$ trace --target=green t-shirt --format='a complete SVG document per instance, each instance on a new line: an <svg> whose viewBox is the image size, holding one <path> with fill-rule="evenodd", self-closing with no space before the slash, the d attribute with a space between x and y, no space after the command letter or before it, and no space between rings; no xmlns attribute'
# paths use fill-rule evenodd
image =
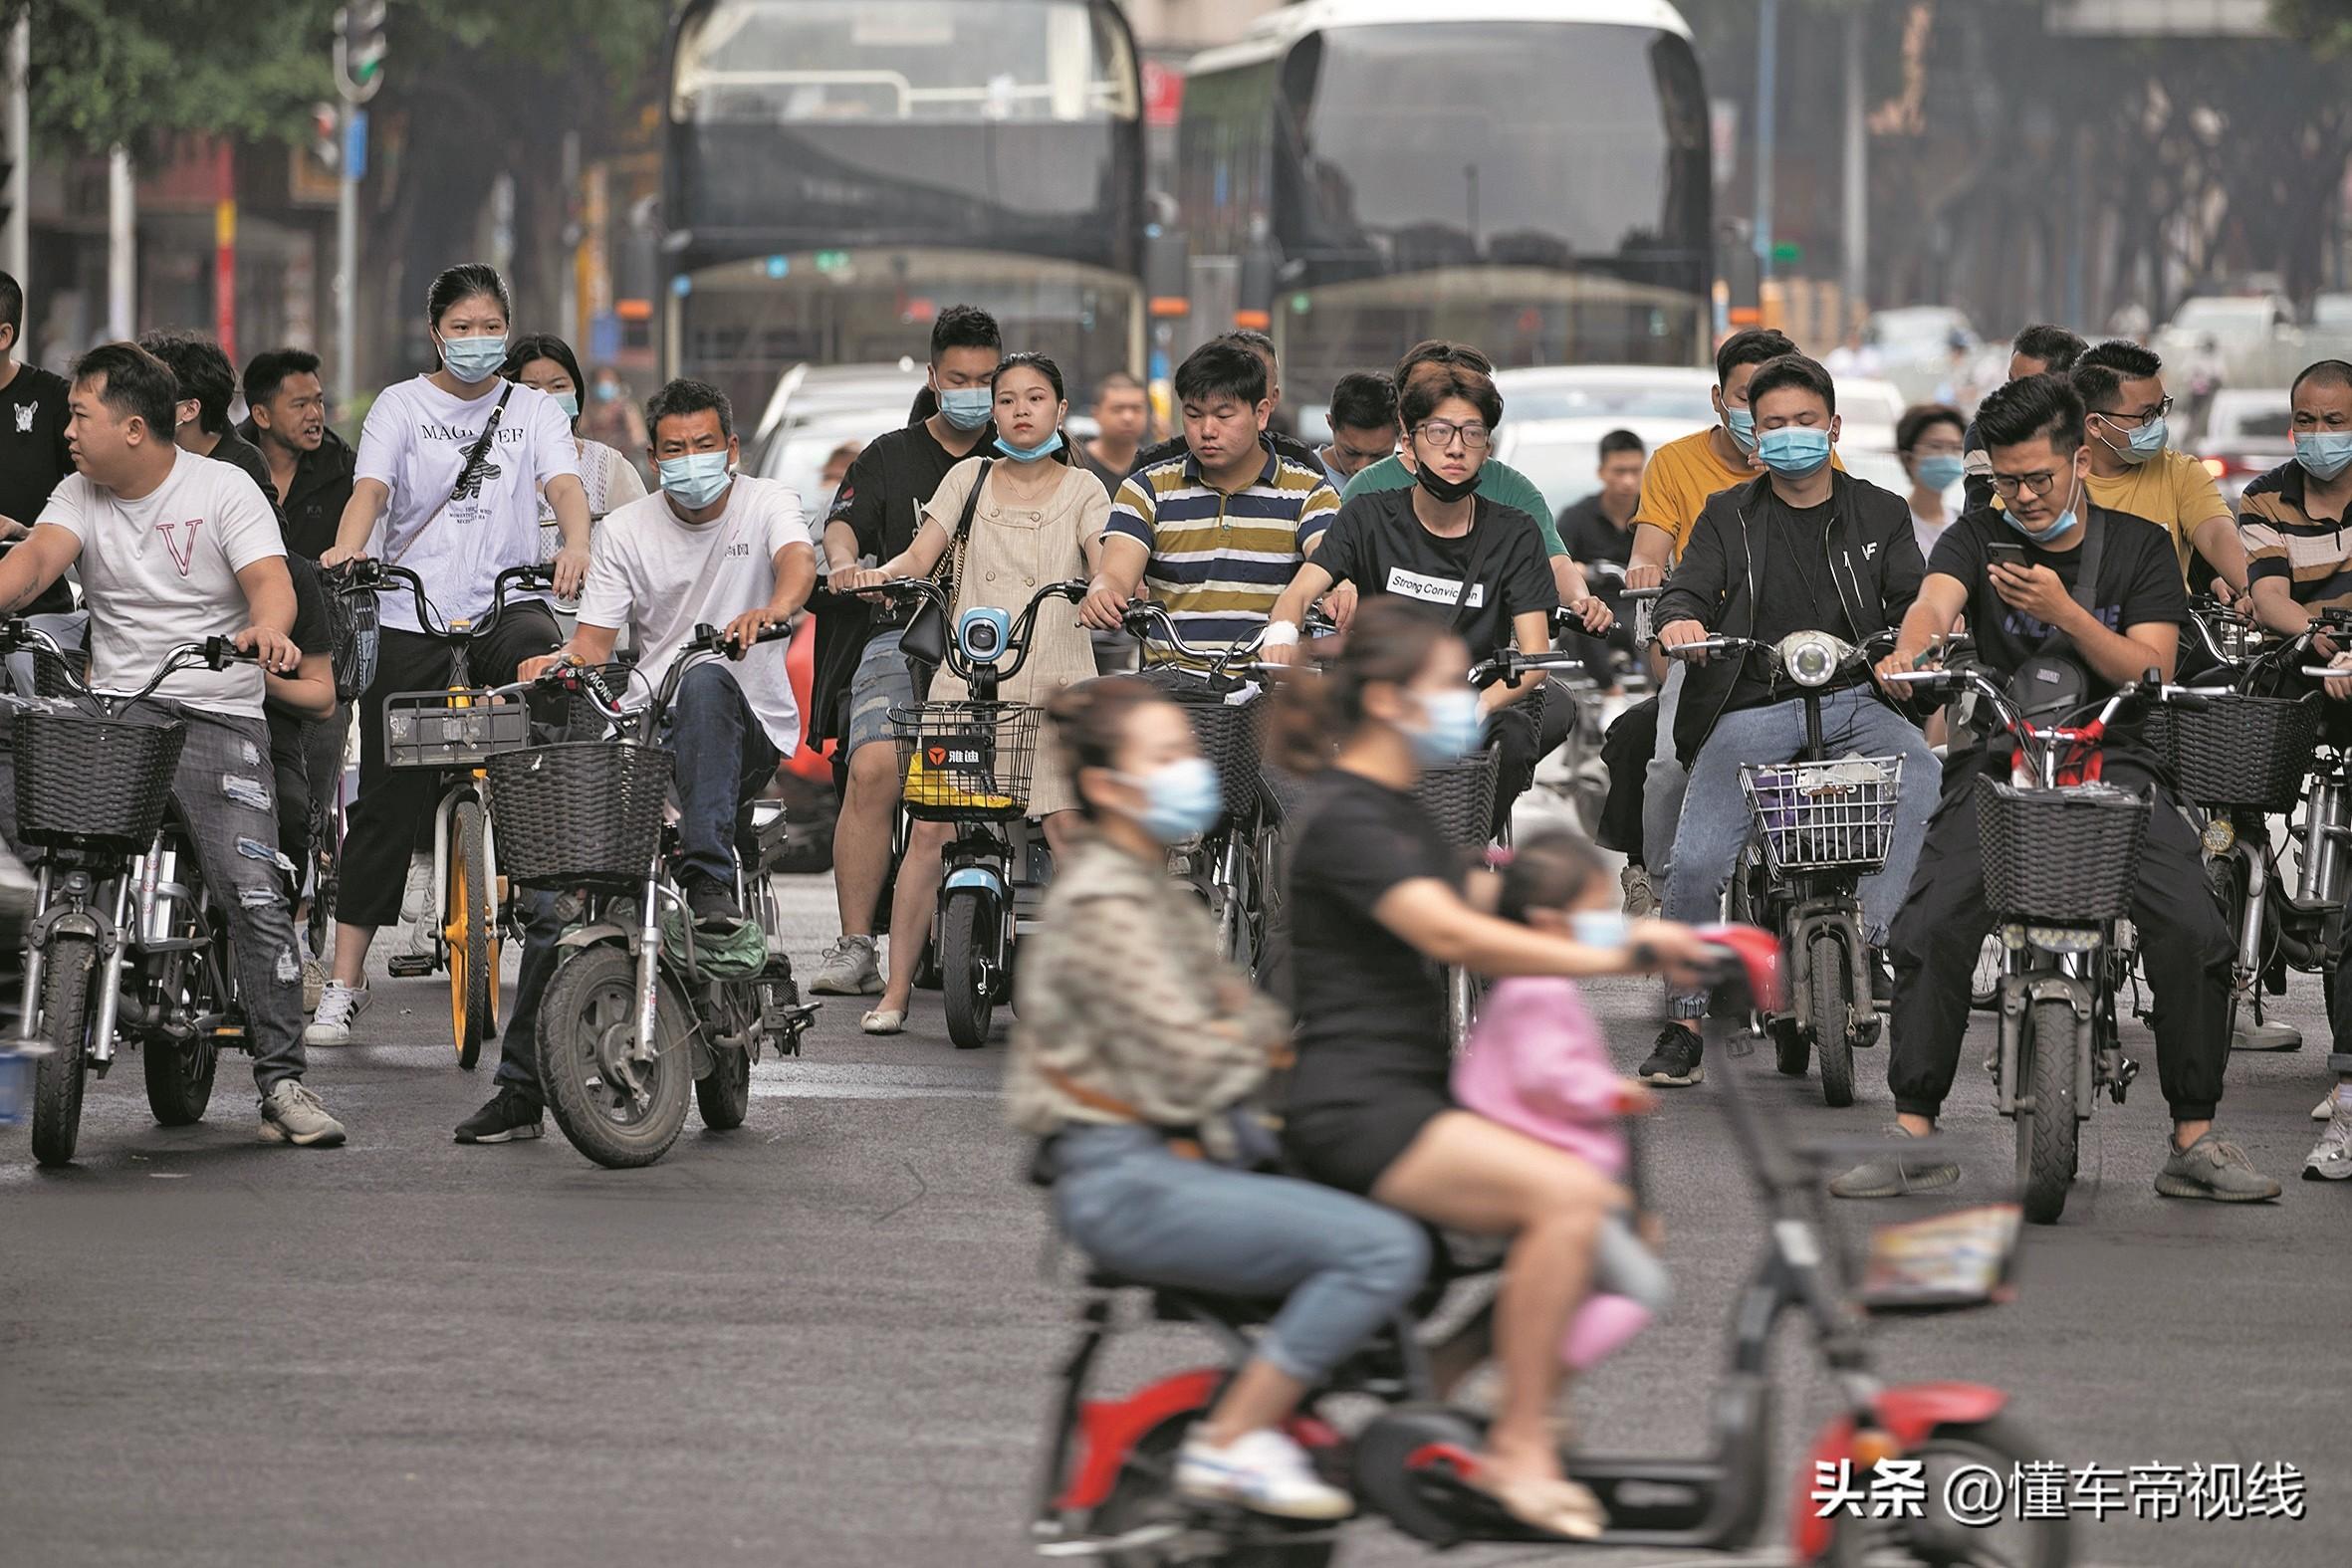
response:
<svg viewBox="0 0 2352 1568"><path fill-rule="evenodd" d="M1569 554L1558 533L1556 523L1541 492L1524 474L1492 458L1480 470L1477 494L1495 503L1528 513L1537 523L1548 558L1564 557ZM1342 496L1342 503L1359 495L1406 489L1416 482L1399 457L1392 454L1361 471L1347 485Z"/></svg>

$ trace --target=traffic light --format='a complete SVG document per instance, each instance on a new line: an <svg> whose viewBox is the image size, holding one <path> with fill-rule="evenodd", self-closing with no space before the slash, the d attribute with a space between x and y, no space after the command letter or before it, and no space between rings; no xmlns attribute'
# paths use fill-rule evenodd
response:
<svg viewBox="0 0 2352 1568"><path fill-rule="evenodd" d="M339 169L342 159L340 109L332 103L320 102L312 105L313 152L318 161L331 172Z"/></svg>
<svg viewBox="0 0 2352 1568"><path fill-rule="evenodd" d="M386 0L353 0L337 12L336 60L342 95L353 104L370 101L381 85L386 45L384 26L387 8Z"/></svg>

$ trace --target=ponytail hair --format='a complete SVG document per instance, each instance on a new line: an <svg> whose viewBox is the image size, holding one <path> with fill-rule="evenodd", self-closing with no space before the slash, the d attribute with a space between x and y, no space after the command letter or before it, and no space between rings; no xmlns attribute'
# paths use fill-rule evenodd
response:
<svg viewBox="0 0 2352 1568"><path fill-rule="evenodd" d="M1045 706L1080 812L1091 820L1097 812L1078 785L1079 775L1088 768L1114 769L1135 712L1146 704L1168 700L1160 690L1143 681L1121 675L1078 682L1058 691Z"/></svg>
<svg viewBox="0 0 2352 1568"><path fill-rule="evenodd" d="M1365 721L1363 694L1372 683L1406 685L1426 666L1436 649L1454 635L1444 623L1401 598L1376 594L1363 599L1338 655L1325 663L1319 676L1302 672L1281 681L1274 694L1269 747L1278 763L1294 772L1310 773L1328 767L1338 746Z"/></svg>

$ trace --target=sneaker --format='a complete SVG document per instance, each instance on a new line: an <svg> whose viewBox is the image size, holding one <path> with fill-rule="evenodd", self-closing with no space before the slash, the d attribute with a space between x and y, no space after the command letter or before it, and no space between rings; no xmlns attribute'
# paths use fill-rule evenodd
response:
<svg viewBox="0 0 2352 1568"><path fill-rule="evenodd" d="M686 901L697 925L704 930L719 930L741 924L744 918L730 888L714 879L699 874L687 877L683 890Z"/></svg>
<svg viewBox="0 0 2352 1568"><path fill-rule="evenodd" d="M300 1146L332 1147L344 1143L347 1129L328 1112L319 1098L298 1079L285 1079L274 1086L262 1103L260 1134L265 1140L291 1143Z"/></svg>
<svg viewBox="0 0 2352 1568"><path fill-rule="evenodd" d="M327 969L321 962L315 958L305 960L302 967L303 1009L306 1014L315 1014L321 1003L327 983Z"/></svg>
<svg viewBox="0 0 2352 1568"><path fill-rule="evenodd" d="M2168 1158L2155 1180L2155 1190L2162 1196L2238 1203L2271 1201L2281 1196L2281 1184L2256 1172L2242 1149L2210 1129L2185 1150L2175 1146L2168 1135Z"/></svg>
<svg viewBox="0 0 2352 1568"><path fill-rule="evenodd" d="M412 856L407 872L401 904L401 917L403 921L414 924L429 922L436 913L434 893L433 861L430 855Z"/></svg>
<svg viewBox="0 0 2352 1568"><path fill-rule="evenodd" d="M305 1029L304 1040L307 1045L328 1046L349 1045L352 1040L352 1023L355 1016L371 1000L366 986L352 987L330 980L323 985L313 1020Z"/></svg>
<svg viewBox="0 0 2352 1568"><path fill-rule="evenodd" d="M1304 1452L1285 1434L1262 1428L1219 1448L1197 1433L1187 1438L1179 1451L1175 1473L1175 1489L1189 1497L1235 1503L1257 1512L1291 1519L1335 1521L1355 1511L1350 1495L1317 1477Z"/></svg>
<svg viewBox="0 0 2352 1568"><path fill-rule="evenodd" d="M1620 871L1624 913L1631 919L1647 919L1656 915L1661 905L1645 866L1628 862Z"/></svg>
<svg viewBox="0 0 2352 1568"><path fill-rule="evenodd" d="M1686 1023L1671 1022L1662 1029L1652 1052L1637 1070L1637 1076L1647 1083L1669 1086L1689 1086L1703 1081L1702 1042L1697 1031Z"/></svg>
<svg viewBox="0 0 2352 1568"><path fill-rule="evenodd" d="M872 936L844 935L824 952L809 986L811 992L822 995L854 996L878 995L884 989L876 958L876 941Z"/></svg>
<svg viewBox="0 0 2352 1568"><path fill-rule="evenodd" d="M2335 1112L2336 1102L2336 1093L2332 1090L2315 1105L2310 1114L2310 1119L2317 1122L2326 1122L2332 1119Z"/></svg>
<svg viewBox="0 0 2352 1568"><path fill-rule="evenodd" d="M514 1084L500 1084L489 1101L455 1129L455 1142L462 1144L492 1144L540 1138L543 1134L543 1108L538 1099Z"/></svg>
<svg viewBox="0 0 2352 1568"><path fill-rule="evenodd" d="M1827 1190L1834 1196L1846 1199L1882 1199L1954 1185L1962 1176L1958 1163L1948 1160L1907 1160L1893 1152L1883 1157L1869 1160L1829 1181ZM1884 1130L1888 1139L1912 1141L1914 1137L1898 1123Z"/></svg>

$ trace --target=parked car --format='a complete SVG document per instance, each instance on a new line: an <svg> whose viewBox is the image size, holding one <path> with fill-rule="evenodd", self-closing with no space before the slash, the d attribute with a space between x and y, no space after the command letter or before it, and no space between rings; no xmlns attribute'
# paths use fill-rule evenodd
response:
<svg viewBox="0 0 2352 1568"><path fill-rule="evenodd" d="M1865 321L1862 341L1877 353L1881 366L1890 371L1899 366L1941 366L1948 362L1956 340L1972 350L1981 339L1965 312L1946 306L1911 306L1873 312Z"/></svg>
<svg viewBox="0 0 2352 1568"><path fill-rule="evenodd" d="M2198 454L2234 508L2247 483L2292 456L2291 407L2286 388L2239 389L2224 387L2215 393Z"/></svg>
<svg viewBox="0 0 2352 1568"><path fill-rule="evenodd" d="M1506 425L1516 420L1608 419L1628 428L1637 420L1673 420L1694 426L1715 420L1711 395L1715 382L1711 368L1640 365L1521 367L1499 371L1495 380L1506 405Z"/></svg>
<svg viewBox="0 0 2352 1568"><path fill-rule="evenodd" d="M927 377L927 366L910 356L893 362L837 365L797 364L782 375L755 429L754 441L766 441L781 425L806 423L824 415L893 406L900 425Z"/></svg>

